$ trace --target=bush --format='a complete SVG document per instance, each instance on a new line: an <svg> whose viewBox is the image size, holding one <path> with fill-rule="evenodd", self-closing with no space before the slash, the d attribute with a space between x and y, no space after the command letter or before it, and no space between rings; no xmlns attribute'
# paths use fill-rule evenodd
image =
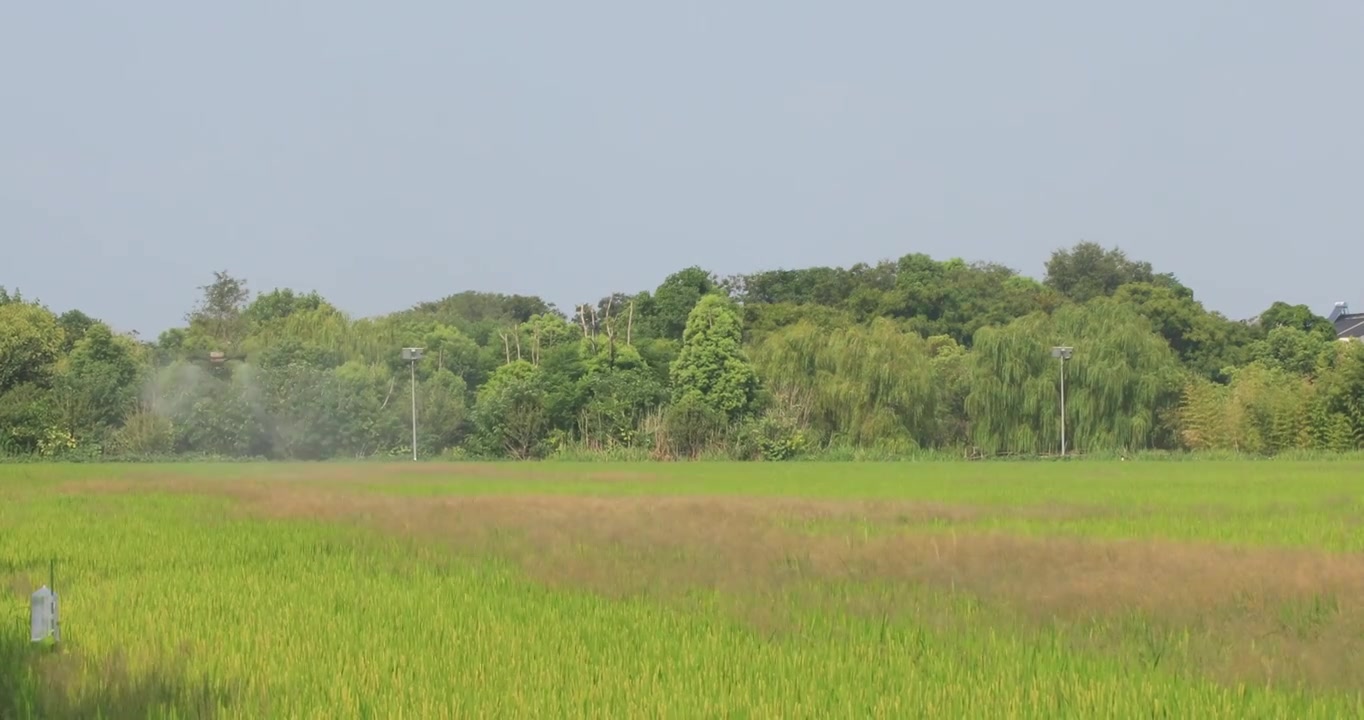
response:
<svg viewBox="0 0 1364 720"><path fill-rule="evenodd" d="M170 422L165 418L143 409L129 416L122 427L110 434L107 448L111 454L122 456L152 456L170 454L173 448L173 429Z"/></svg>
<svg viewBox="0 0 1364 720"><path fill-rule="evenodd" d="M749 460L760 459L768 461L781 461L797 458L810 446L806 432L789 419L768 414L759 417L747 420L739 427L732 449L732 457L737 460Z"/></svg>
<svg viewBox="0 0 1364 720"><path fill-rule="evenodd" d="M662 442L655 449L657 454L695 458L711 443L721 436L727 424L725 414L708 405L698 393L688 393L668 408L665 418Z"/></svg>

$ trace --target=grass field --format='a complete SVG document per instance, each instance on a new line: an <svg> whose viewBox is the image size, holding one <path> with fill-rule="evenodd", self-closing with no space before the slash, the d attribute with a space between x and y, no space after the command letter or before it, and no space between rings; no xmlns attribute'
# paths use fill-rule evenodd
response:
<svg viewBox="0 0 1364 720"><path fill-rule="evenodd" d="M1075 463L294 465L0 465L0 718L75 717L598 717L1037 717L1358 718L1364 708L1364 466L1351 462L1079 462ZM55 650L27 643L27 595L44 582L53 556L62 600L63 644Z"/></svg>

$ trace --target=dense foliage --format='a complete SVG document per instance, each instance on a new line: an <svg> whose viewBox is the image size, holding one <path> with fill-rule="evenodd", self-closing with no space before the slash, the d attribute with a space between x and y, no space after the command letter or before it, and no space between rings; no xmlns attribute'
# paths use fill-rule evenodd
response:
<svg viewBox="0 0 1364 720"><path fill-rule="evenodd" d="M1067 445L1079 454L1166 450L1222 450L1269 454L1295 450L1346 451L1364 446L1364 343L1336 341L1331 323L1306 307L1276 303L1252 321L1235 321L1202 307L1188 287L1115 249L1083 243L1054 253L1041 283L997 264L938 261L919 253L872 265L771 271L721 279L695 266L669 276L653 292L615 293L565 314L537 297L466 292L380 317L354 319L316 294L277 289L253 296L244 280L219 271L180 326L150 341L114 334L106 324L75 310L57 316L43 305L0 287L0 455L59 458L197 455L313 459L409 455L411 451L412 373L415 369L420 455L527 458L593 453L610 456L788 458L811 453L864 452L889 456L933 449L972 456L1050 454L1061 447L1060 383L1065 372ZM399 354L409 345L426 349L414 369ZM1050 351L1058 344L1076 348L1064 368Z"/></svg>

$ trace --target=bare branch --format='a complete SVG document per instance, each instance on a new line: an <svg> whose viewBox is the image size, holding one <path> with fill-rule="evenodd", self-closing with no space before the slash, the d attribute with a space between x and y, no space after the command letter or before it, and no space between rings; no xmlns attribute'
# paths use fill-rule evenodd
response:
<svg viewBox="0 0 1364 720"><path fill-rule="evenodd" d="M381 406L380 411L382 411L387 405L391 399L395 388L396 382L396 378L391 378L390 385L387 395L384 401Z"/></svg>

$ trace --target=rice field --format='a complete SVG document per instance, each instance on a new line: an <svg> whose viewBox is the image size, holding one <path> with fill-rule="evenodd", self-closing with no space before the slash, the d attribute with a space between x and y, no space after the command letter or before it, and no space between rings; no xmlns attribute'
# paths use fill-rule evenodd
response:
<svg viewBox="0 0 1364 720"><path fill-rule="evenodd" d="M1364 463L1208 462L829 464L450 464L0 465L0 718L126 717L183 718L751 717L756 718L1065 717L1342 718L1364 713ZM46 580L53 557L62 601L62 643L56 647L28 643L28 595Z"/></svg>

